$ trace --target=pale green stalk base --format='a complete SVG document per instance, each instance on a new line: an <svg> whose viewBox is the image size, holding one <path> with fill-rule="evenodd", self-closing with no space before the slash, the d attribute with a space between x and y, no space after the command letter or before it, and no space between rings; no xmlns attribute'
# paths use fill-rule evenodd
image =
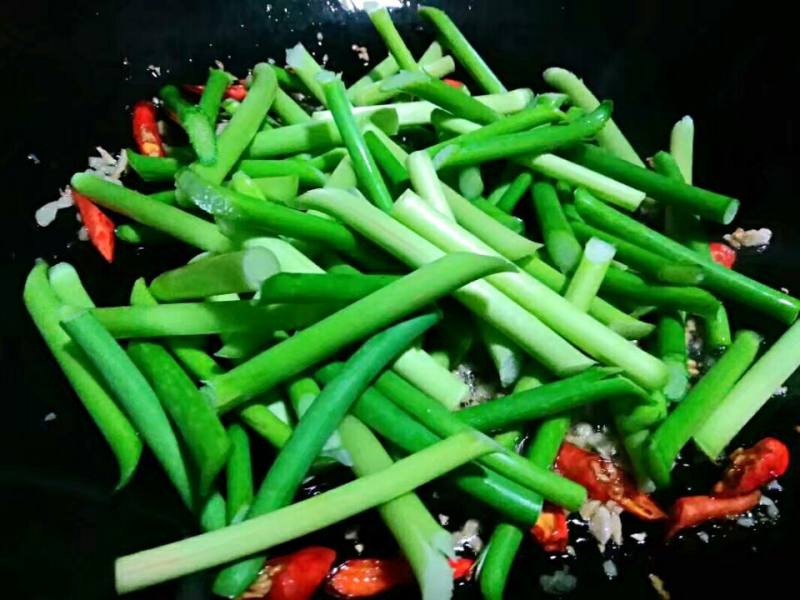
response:
<svg viewBox="0 0 800 600"><path fill-rule="evenodd" d="M130 592L229 562L267 549L328 526L394 499L464 464L497 449L487 437L470 432L466 432L447 439L399 461L383 471L364 477L303 501L239 524L119 558L115 562L116 589L119 594Z"/></svg>
<svg viewBox="0 0 800 600"><path fill-rule="evenodd" d="M347 96L353 98L354 105L359 106L368 106L386 103L401 93L397 90L386 91L382 87L383 80L372 83L362 88L354 94ZM422 71L431 77L439 79L451 73L455 70L455 63L451 56L444 56L422 67Z"/></svg>
<svg viewBox="0 0 800 600"><path fill-rule="evenodd" d="M301 43L299 43L286 51L286 63L321 104L326 106L326 99L319 83L316 79L317 74L323 69Z"/></svg>
<svg viewBox="0 0 800 600"><path fill-rule="evenodd" d="M441 181L439 179L431 158L426 151L417 151L409 155L406 164L412 185L415 191L436 210L450 219L455 220L453 213L445 197Z"/></svg>
<svg viewBox="0 0 800 600"><path fill-rule="evenodd" d="M419 348L410 348L396 360L393 366L393 370L409 382L451 410L456 410L469 394L469 387L433 358L430 354Z"/></svg>
<svg viewBox="0 0 800 600"><path fill-rule="evenodd" d="M693 119L689 116L685 116L673 126L670 139L670 152L678 165L685 182L691 185L693 174L694 124Z"/></svg>
<svg viewBox="0 0 800 600"><path fill-rule="evenodd" d="M587 168L552 154L542 154L533 158L524 158L514 160L519 164L552 178L564 181L573 186L585 188L596 196L610 203L629 211L635 211L646 197L645 193Z"/></svg>
<svg viewBox="0 0 800 600"><path fill-rule="evenodd" d="M615 253L615 247L597 238L591 238L586 244L581 260L565 292L564 297L577 308L582 311L587 312L596 296Z"/></svg>
<svg viewBox="0 0 800 600"><path fill-rule="evenodd" d="M601 104L580 78L571 72L561 68L548 68L543 75L544 80L559 91L567 94L575 105L587 111L593 111ZM638 166L645 166L627 139L613 120L609 121L597 135L599 144L613 154Z"/></svg>
<svg viewBox="0 0 800 600"><path fill-rule="evenodd" d="M707 456L716 459L731 440L800 366L800 320L790 327L744 375L734 387L728 395L695 435L694 440Z"/></svg>
<svg viewBox="0 0 800 600"><path fill-rule="evenodd" d="M479 321L478 326L484 343L497 372L502 387L507 388L515 384L520 377L524 358L519 348L505 336L483 321Z"/></svg>

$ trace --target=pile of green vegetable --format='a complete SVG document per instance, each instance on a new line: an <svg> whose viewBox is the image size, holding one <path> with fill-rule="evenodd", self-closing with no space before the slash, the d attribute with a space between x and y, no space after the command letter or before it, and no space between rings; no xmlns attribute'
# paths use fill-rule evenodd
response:
<svg viewBox="0 0 800 600"><path fill-rule="evenodd" d="M563 69L548 69L544 78L557 91L508 90L443 12L425 7L419 10L439 38L416 60L382 8L369 13L390 54L350 87L321 67L300 44L287 53L288 71L265 63L255 65L238 100L224 97L233 78L214 68L197 105L171 85L160 90L164 108L186 132L189 145L127 152L130 166L142 181L163 183L163 192L145 194L85 172L72 177L72 190L131 222L118 227L118 240L160 244L172 238L203 252L196 260L134 285L128 306L96 307L71 265L36 263L25 284L24 302L49 348L119 461L119 489L133 478L144 445L153 453L204 533L116 561L117 590L123 593L204 569L218 568L213 591L234 598L256 579L268 549L371 508L379 508L418 579L424 598L447 598L452 591L449 538L413 491L434 479L494 509L500 524L486 554L480 583L487 598L500 598L522 533L536 522L543 499L574 512L586 501L585 488L552 471L553 461L574 414L590 403L605 407L616 425L638 480L666 488L676 456L692 440L713 460L800 363L800 301L712 261L702 222L731 223L739 201L692 185L692 125L687 119L676 124L669 149L646 166L611 119L612 103L598 101L579 79ZM505 395L464 409L470 389L452 373L468 352L486 352ZM748 309L792 327L759 358L760 335L730 330L725 306ZM684 325L687 315L703 320L707 343L722 355L697 382L689 382ZM338 461L352 464L355 480L307 500L293 502L303 478ZM254 433L278 452L267 474L253 474L248 447ZM471 80L468 86L444 78L458 65ZM532 435L527 454L515 451L526 431ZM636 211L647 200L647 225ZM288 398L293 416L281 410Z"/></svg>

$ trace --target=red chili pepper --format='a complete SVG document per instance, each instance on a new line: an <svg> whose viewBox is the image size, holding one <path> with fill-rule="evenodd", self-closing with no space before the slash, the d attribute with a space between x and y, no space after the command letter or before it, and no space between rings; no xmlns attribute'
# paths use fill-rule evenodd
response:
<svg viewBox="0 0 800 600"><path fill-rule="evenodd" d="M73 190L71 190L72 196L78 208L83 223L87 230L91 242L100 253L109 263L113 262L115 246L115 226L112 220L104 213L87 197Z"/></svg>
<svg viewBox="0 0 800 600"><path fill-rule="evenodd" d="M247 94L247 89L245 85L240 83L229 85L225 92L224 97L239 101L243 101ZM182 87L185 91L199 95L203 93L205 86L201 85L184 84Z"/></svg>
<svg viewBox="0 0 800 600"><path fill-rule="evenodd" d="M300 550L292 554L274 558L269 560L256 581L241 598L247 599L282 600L309 600L323 582L335 560L336 554L334 550L318 546L312 546Z"/></svg>
<svg viewBox="0 0 800 600"><path fill-rule="evenodd" d="M726 497L744 495L760 488L772 480L784 474L788 468L789 460L789 450L781 441L771 437L767 437L748 449L739 448L730 455L731 464L724 474L722 480L715 485L713 492L715 496Z"/></svg>
<svg viewBox="0 0 800 600"><path fill-rule="evenodd" d="M667 515L648 495L640 491L623 470L611 461L597 454L586 451L572 444L565 442L561 446L556 462L556 470L567 478L584 486L590 498L604 502L611 499L628 511L642 519L647 521L666 519Z"/></svg>
<svg viewBox="0 0 800 600"><path fill-rule="evenodd" d="M457 89L458 89L464 86L464 83L458 80L450 78L445 78L441 80L446 84Z"/></svg>
<svg viewBox="0 0 800 600"><path fill-rule="evenodd" d="M727 268L731 269L735 263L737 256L736 250L725 244L717 242L709 242L709 248L711 255L713 261Z"/></svg>
<svg viewBox="0 0 800 600"><path fill-rule="evenodd" d="M546 504L541 512L537 521L531 530L534 537L546 552L565 552L569 541L566 513L563 508L557 506Z"/></svg>
<svg viewBox="0 0 800 600"><path fill-rule="evenodd" d="M683 529L693 527L709 520L719 519L740 514L750 510L758 504L761 496L760 491L754 491L749 494L727 498L719 498L711 496L691 496L678 499L673 506L670 515L670 524L667 535L667 540Z"/></svg>
<svg viewBox="0 0 800 600"><path fill-rule="evenodd" d="M327 586L328 592L349 600L370 597L386 592L397 587L411 583L413 579L413 574L406 560L402 558L392 559L351 559L338 566L330 575ZM473 559L460 557L448 560L453 572L454 581L469 577L475 562Z"/></svg>
<svg viewBox="0 0 800 600"><path fill-rule="evenodd" d="M140 153L147 156L164 157L166 154L158 128L156 117L156 108L152 102L146 101L139 101L134 105L133 112L133 135Z"/></svg>

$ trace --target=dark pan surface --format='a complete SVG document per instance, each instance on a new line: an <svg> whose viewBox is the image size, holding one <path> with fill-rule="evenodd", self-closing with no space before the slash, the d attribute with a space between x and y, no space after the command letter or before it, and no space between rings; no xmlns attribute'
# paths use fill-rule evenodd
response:
<svg viewBox="0 0 800 600"><path fill-rule="evenodd" d="M135 100L152 96L163 82L202 82L206 67L217 58L236 74L268 56L282 62L284 48L300 40L350 77L361 71L350 45L364 43L378 60L384 52L366 17L342 9L350 0L242 2L200 1L4 2L0 14L0 61L3 103L0 152L3 178L2 292L0 351L4 411L0 420L0 515L4 539L0 553L0 598L111 598L112 557L190 535L193 525L148 457L130 487L113 496L114 461L47 353L20 302L22 282L35 257L73 262L102 303L122 303L135 276L156 272L186 257L173 251L122 252L113 268L104 265L88 245L75 241L76 223L64 213L52 227L39 231L33 220L34 209L52 199L98 144L114 151L130 143L128 109ZM773 228L775 239L767 252L741 258L739 268L770 284L800 292L800 240L797 218L798 118L792 90L798 78L798 39L791 16L769 6L742 2L645 1L576 2L542 0L440 1L508 85L542 88L539 74L546 66L561 65L581 73L600 96L615 99L615 118L643 156L665 148L673 121L690 113L697 123L696 182L742 198L739 225ZM649 543L641 547L629 540L615 561L621 574L612 582L603 575L600 556L591 544L578 544L580 559L569 564L580 580L573 597L655 598L648 574L661 576L673 598L750 598L751 588L770 598L796 597L796 563L800 550L797 468L782 480L784 492L771 494L782 509L779 525L762 529L712 528L709 544L690 534L663 549L659 530L650 530ZM800 416L796 381L785 398L773 400L741 436L744 444L770 433L783 439L798 457ZM510 598L539 597L538 575L558 568L529 546L518 558ZM393 14L415 53L422 49L429 37L408 7ZM150 589L131 598L203 598L203 585L183 584ZM368 551L388 552L378 541L386 535L373 514L360 521ZM701 493L716 474L708 469L687 481ZM774 333L774 324L741 317L736 322ZM320 538L346 551L339 528ZM161 78L153 78L147 65L160 66ZM644 530L635 523L626 522L626 533ZM459 598L478 597L474 590L464 589ZM404 589L396 598L408 598L413 592Z"/></svg>

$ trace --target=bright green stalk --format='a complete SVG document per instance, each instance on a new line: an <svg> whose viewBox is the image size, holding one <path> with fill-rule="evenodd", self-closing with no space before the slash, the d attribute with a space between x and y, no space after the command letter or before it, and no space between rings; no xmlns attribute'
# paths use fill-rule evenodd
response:
<svg viewBox="0 0 800 600"><path fill-rule="evenodd" d="M167 108L175 115L179 123L186 133L190 143L197 156L199 163L203 165L212 165L217 159L216 137L213 124L199 106L192 104L183 99L179 90L173 85L166 85L159 90L159 95Z"/></svg>
<svg viewBox="0 0 800 600"><path fill-rule="evenodd" d="M525 224L523 220L519 218L504 212L487 200L477 197L471 200L473 205L487 216L501 225L508 231L521 236L525 234Z"/></svg>
<svg viewBox="0 0 800 600"><path fill-rule="evenodd" d="M171 242L172 238L152 228L134 223L127 223L115 227L115 235L117 239L126 243L140 245L160 245Z"/></svg>
<svg viewBox="0 0 800 600"><path fill-rule="evenodd" d="M509 188L511 184L509 183L504 183L499 185L487 196L486 201L490 204L492 204L496 206L502 196Z"/></svg>
<svg viewBox="0 0 800 600"><path fill-rule="evenodd" d="M452 551L451 535L438 524L416 494L408 493L378 507L379 513L397 541L403 554L408 561L420 586L423 600L445 600L451 597L453 588L452 570L447 560ZM357 476L362 477L378 473L392 466L393 461L377 439L365 425L352 416L346 416L340 427L341 436L354 461L353 469Z"/></svg>
<svg viewBox="0 0 800 600"><path fill-rule="evenodd" d="M379 171L374 159L370 153L356 121L342 81L330 72L322 72L318 78L337 127L347 149L359 182L369 199L377 206L385 211L390 211L393 203L392 198Z"/></svg>
<svg viewBox="0 0 800 600"><path fill-rule="evenodd" d="M259 290L262 282L279 271L278 261L270 251L263 248L255 247L240 251L206 257L183 266L163 273L154 279L150 286L150 291L157 300L170 302L174 301L208 297L222 294L252 292Z"/></svg>
<svg viewBox="0 0 800 600"><path fill-rule="evenodd" d="M259 186L255 183L253 179L242 171L236 171L231 178L231 189L241 194L249 196L258 200L267 200L266 196Z"/></svg>
<svg viewBox="0 0 800 600"><path fill-rule="evenodd" d="M606 324L612 330L629 339L641 339L650 334L655 329L653 325L640 321L625 313L598 297L591 302L589 309L589 314L602 323ZM532 256L519 262L519 266L526 272L542 282L552 290L558 293L563 293L567 286L567 277L537 257Z"/></svg>
<svg viewBox="0 0 800 600"><path fill-rule="evenodd" d="M225 411L246 400L297 374L304 369L326 358L343 347L396 320L463 285L486 274L505 267L500 260L455 254L424 266L399 280L350 305L267 350L225 374L210 381L205 389L220 410Z"/></svg>
<svg viewBox="0 0 800 600"><path fill-rule="evenodd" d="M762 337L750 331L743 331L738 334L734 343L729 349L694 386L654 433L648 447L650 470L659 485L668 485L673 464L679 452L692 437L703 439L703 430L709 428L717 429L715 417L720 409L725 406L726 399L738 381L755 359ZM715 460L724 444L717 451L709 454ZM708 446L698 442L704 452Z"/></svg>
<svg viewBox="0 0 800 600"><path fill-rule="evenodd" d="M706 259L691 250L597 200L583 190L577 190L575 206L582 217L592 224L613 234L677 262L683 262L700 266L705 274L704 287L718 294L770 315L786 323L793 323L800 311L800 301L792 297Z"/></svg>
<svg viewBox="0 0 800 600"><path fill-rule="evenodd" d="M286 51L286 63L313 95L321 104L326 105L326 100L325 95L316 77L322 71L322 67L318 64L314 58L306 49L301 42Z"/></svg>
<svg viewBox="0 0 800 600"><path fill-rule="evenodd" d="M461 135L470 133L481 128L482 126L466 119L454 117L448 112L440 109L435 109L431 115L431 122L440 137L449 137L449 134L456 135Z"/></svg>
<svg viewBox="0 0 800 600"><path fill-rule="evenodd" d="M479 83L484 90L490 93L501 93L507 90L486 63L472 46L445 12L436 8L426 6L422 6L418 9L420 14L434 25L442 38L445 44L471 76Z"/></svg>
<svg viewBox="0 0 800 600"><path fill-rule="evenodd" d="M397 280L400 276L327 273L323 274L300 273L280 273L266 279L261 286L261 292L258 299L258 304L268 304L280 302L301 303L345 303L357 300Z"/></svg>
<svg viewBox="0 0 800 600"><path fill-rule="evenodd" d="M387 9L377 4L365 8L370 20L387 47L387 48L401 69L408 71L414 71L419 69L416 61L394 25Z"/></svg>
<svg viewBox="0 0 800 600"><path fill-rule="evenodd" d="M552 154L542 154L533 158L521 158L516 160L517 163L552 178L564 181L575 187L583 187L598 197L610 203L632 212L638 208L646 196L645 192L636 189L600 173L591 170L583 166Z"/></svg>
<svg viewBox="0 0 800 600"><path fill-rule="evenodd" d="M514 233L487 215L468 200L457 193L447 185L442 184L445 196L458 223L496 250L510 261L516 261L534 254L542 245ZM404 165L409 155L389 137L383 133L373 129L376 138Z"/></svg>
<svg viewBox="0 0 800 600"><path fill-rule="evenodd" d="M287 204L298 195L299 185L299 177L292 175L288 176L276 177L258 177L250 178L252 185L251 190L262 196L266 200L283 204ZM245 174L241 172L234 173L233 179L240 178ZM234 190L239 191L238 187L234 184Z"/></svg>
<svg viewBox="0 0 800 600"><path fill-rule="evenodd" d="M485 600L503 600L507 580L518 549L524 537L523 531L516 526L506 523L498 523L483 553L478 578L481 591Z"/></svg>
<svg viewBox="0 0 800 600"><path fill-rule="evenodd" d="M248 152L250 158L265 158L291 156L305 152L324 152L342 144L343 139L331 116L331 120L315 120L259 132L254 138ZM359 127L371 123L391 135L397 134L399 125L398 114L391 105L376 110L372 110L366 114L356 114Z"/></svg>
<svg viewBox="0 0 800 600"><path fill-rule="evenodd" d="M327 178L321 170L309 164L309 161L298 159L264 160L244 159L239 166L240 170L251 177L275 177L293 175L297 176L300 183L308 187L320 187L325 185Z"/></svg>
<svg viewBox="0 0 800 600"><path fill-rule="evenodd" d="M667 312L661 315L657 327L657 352L668 369L669 374L667 383L663 391L669 401L676 402L684 398L688 390L689 382L687 367L687 351L685 339L684 320L679 313Z"/></svg>
<svg viewBox="0 0 800 600"><path fill-rule="evenodd" d="M72 387L111 449L118 463L119 477L116 489L120 489L128 484L136 470L141 453L142 442L128 418L120 409L101 382L100 377L89 360L61 327L58 317L64 309L63 304L47 280L47 265L43 260L38 260L26 279L23 294L23 301L40 334ZM63 262L50 270L63 271L68 268Z"/></svg>
<svg viewBox="0 0 800 600"><path fill-rule="evenodd" d="M499 209L507 213L511 214L518 203L531 186L533 182L533 176L528 172L522 172L514 178L512 182L503 193L496 204Z"/></svg>
<svg viewBox="0 0 800 600"><path fill-rule="evenodd" d="M231 445L231 450L226 469L227 485L227 524L235 524L243 520L253 500L253 481L249 438L245 430L239 424L233 424L228 428L227 432Z"/></svg>
<svg viewBox="0 0 800 600"><path fill-rule="evenodd" d="M152 341L138 341L130 343L127 353L148 381L177 429L196 468L198 492L200 498L205 497L211 490L214 480L226 463L230 444L224 429L216 414L199 392L194 383L164 347ZM135 305L153 305L155 301L148 291L143 279L135 281L130 301Z"/></svg>
<svg viewBox="0 0 800 600"><path fill-rule="evenodd" d="M586 492L582 487L553 473L534 466L514 453L507 451L498 451L479 458L479 462L514 481L527 487L540 494L546 499L576 511L586 498ZM391 372L386 372L377 379L376 388L435 433L443 437L466 431L475 431L459 419L456 413L452 413Z"/></svg>
<svg viewBox="0 0 800 600"><path fill-rule="evenodd" d="M725 447L776 391L800 366L800 322L791 326L743 376L719 405L703 424L701 428L694 436L695 441L707 456L716 459Z"/></svg>
<svg viewBox="0 0 800 600"><path fill-rule="evenodd" d="M586 244L582 257L564 295L565 299L584 312L588 312L590 306L601 286L615 253L615 247L597 238L591 238Z"/></svg>
<svg viewBox="0 0 800 600"><path fill-rule="evenodd" d="M232 249L232 242L221 233L215 225L173 206L152 199L147 196L86 173L76 173L71 180L71 184L74 189L90 198L98 205L128 217L138 222L168 234L188 244L209 252L224 252Z"/></svg>
<svg viewBox="0 0 800 600"><path fill-rule="evenodd" d="M556 372L567 374L581 370L591 365L592 361L576 350L519 305L485 282L475 281L454 292L454 297L481 318L490 323L529 353ZM314 190L300 197L299 201L308 207L318 209L333 215L364 235L372 237L373 241L407 264L417 266L425 264L444 256L445 252L396 220L373 208L367 202L350 194L328 190ZM425 214L433 213L433 221L425 221L426 227L434 222L445 221L454 227L450 221L428 208ZM495 253L481 247L479 254ZM428 205L414 195L424 208Z"/></svg>
<svg viewBox="0 0 800 600"><path fill-rule="evenodd" d="M688 184L692 185L693 167L694 129L694 124L693 119L689 116L685 116L673 126L670 139L670 153L678 164L683 178Z"/></svg>
<svg viewBox="0 0 800 600"><path fill-rule="evenodd" d="M451 219L455 218L444 194L442 184L438 177L436 170L430 157L424 150L409 154L406 165L414 190L436 210Z"/></svg>
<svg viewBox="0 0 800 600"><path fill-rule="evenodd" d="M397 73L400 68L393 56L390 55L378 63L365 75L350 86L347 91L349 100L354 101L356 93L363 88ZM418 64L422 66L427 65L443 57L442 47L438 42L433 41L421 56Z"/></svg>
<svg viewBox="0 0 800 600"><path fill-rule="evenodd" d="M360 107L382 104L389 101L402 93L402 90L395 89L387 90L383 89L383 81L378 81L364 87L359 90L353 97L353 104ZM421 71L433 78L439 79L451 73L455 70L455 63L451 56L445 56L421 67Z"/></svg>
<svg viewBox="0 0 800 600"><path fill-rule="evenodd" d="M649 389L657 389L663 385L666 379L666 370L662 362L628 342L618 334L602 325L578 309L538 280L524 272L494 274L487 278L488 282L529 311L555 332L604 363L621 367L635 380ZM408 192L395 203L394 215L430 241L435 241L445 251L468 251L490 255L498 255L492 249L464 230L433 213L412 193ZM547 358L535 356L542 364L552 364L555 347L551 344Z"/></svg>
<svg viewBox="0 0 800 600"><path fill-rule="evenodd" d="M501 387L506 388L514 384L520 376L524 358L519 348L505 336L483 321L478 321L478 327L485 346L498 374Z"/></svg>
<svg viewBox="0 0 800 600"><path fill-rule="evenodd" d="M113 336L120 339L131 338L206 335L242 331L273 331L291 329L307 325L321 318L330 308L318 305L295 305L255 306L249 301L228 301L224 302L178 303L153 306L126 306L97 308L91 312Z"/></svg>
<svg viewBox="0 0 800 600"><path fill-rule="evenodd" d="M205 115L211 125L216 123L221 103L226 90L233 79L232 76L221 69L210 69L209 74L204 89L198 102L198 107Z"/></svg>
<svg viewBox="0 0 800 600"><path fill-rule="evenodd" d="M304 123L310 121L311 117L305 111L289 94L278 88L270 110L276 114L285 125L295 125Z"/></svg>
<svg viewBox="0 0 800 600"><path fill-rule="evenodd" d="M468 199L473 200L477 199L484 193L484 184L479 165L472 165L460 169L458 175L458 188L461 195Z"/></svg>
<svg viewBox="0 0 800 600"><path fill-rule="evenodd" d="M629 185L635 186L666 205L674 206L712 221L727 225L734 219L739 207L739 201L734 198L689 185L681 181L675 180L645 168L636 166L614 156L597 147L584 144L573 148L566 152L568 157L580 164Z"/></svg>
<svg viewBox="0 0 800 600"><path fill-rule="evenodd" d="M533 186L531 196L548 255L561 272L567 274L572 273L581 258L582 249L565 216L555 189L552 185L546 182L539 182Z"/></svg>
<svg viewBox="0 0 800 600"><path fill-rule="evenodd" d="M414 72L402 71L396 75L382 82L380 90L387 92L404 91L430 102L452 113L456 116L480 123L490 123L499 119L500 115L484 104L456 89L420 71Z"/></svg>
<svg viewBox="0 0 800 600"><path fill-rule="evenodd" d="M182 167L176 159L169 157L149 156L141 154L127 147L125 151L129 166L144 182L158 182L171 181L175 174Z"/></svg>
<svg viewBox="0 0 800 600"><path fill-rule="evenodd" d="M382 172L389 180L392 185L396 188L408 182L409 178L409 174L402 162L395 157L372 130L366 130L364 134L364 138L371 153ZM353 176L353 185L349 187L354 187L358 184Z"/></svg>
<svg viewBox="0 0 800 600"><path fill-rule="evenodd" d="M302 377L290 383L287 387L290 402L298 419L302 417L320 394L321 390L315 381L309 377ZM320 452L320 456L329 457L346 466L352 466L352 459L342 445L341 437L338 432L334 432L327 440Z"/></svg>
<svg viewBox="0 0 800 600"><path fill-rule="evenodd" d="M336 430L351 406L382 369L417 337L434 324L440 318L435 314L426 314L403 322L373 336L350 357L339 374L329 382L300 419L290 438L282 448L259 487L247 516L251 518L271 512L289 504L306 476L315 458ZM263 558L255 557L226 568L217 576L214 585L215 594L231 597L239 595L247 588L263 566Z"/></svg>
<svg viewBox="0 0 800 600"><path fill-rule="evenodd" d="M195 504L188 475L178 442L156 394L125 352L94 317L86 310L62 321L62 327L85 353L117 400L124 408L137 429L153 452L180 495L186 506L190 508Z"/></svg>
<svg viewBox="0 0 800 600"><path fill-rule="evenodd" d="M419 348L410 348L393 363L393 370L416 387L435 399L450 410L456 410L469 394L468 386L444 367L439 364L426 352Z"/></svg>
<svg viewBox="0 0 800 600"><path fill-rule="evenodd" d="M543 77L548 84L569 96L573 104L587 111L595 110L600 102L582 81L574 74L562 68L550 68L544 71ZM610 120L597 135L598 141L604 148L623 159L636 165L644 167L644 164L614 121Z"/></svg>
<svg viewBox="0 0 800 600"><path fill-rule="evenodd" d="M251 143L274 100L278 89L276 77L270 65L260 62L253 68L253 80L245 99L217 140L217 160L210 166L194 165L194 170L201 176L212 183L221 183L227 174Z"/></svg>
<svg viewBox="0 0 800 600"><path fill-rule="evenodd" d="M715 349L724 348L728 347L731 343L731 329L729 323L727 312L724 306L720 306L719 310L712 316L704 319L705 335L704 342L707 347Z"/></svg>
<svg viewBox="0 0 800 600"><path fill-rule="evenodd" d="M398 497L494 449L492 442L468 432L450 438L397 462L385 470L356 480L319 495L237 525L117 559L115 567L117 593L126 593L201 570L220 565L254 553L259 552L323 528Z"/></svg>
<svg viewBox="0 0 800 600"><path fill-rule="evenodd" d="M561 125L537 128L527 131L496 136L476 141L450 143L433 158L438 169L448 167L472 165L495 160L512 158L520 156L537 155L571 145L595 134L609 119L611 112L611 102L604 102L594 111L577 120Z"/></svg>
<svg viewBox="0 0 800 600"><path fill-rule="evenodd" d="M282 421L264 404L256 403L249 405L238 413L240 420L276 448L280 448L284 446L286 442L292 434L292 430L287 424Z"/></svg>

